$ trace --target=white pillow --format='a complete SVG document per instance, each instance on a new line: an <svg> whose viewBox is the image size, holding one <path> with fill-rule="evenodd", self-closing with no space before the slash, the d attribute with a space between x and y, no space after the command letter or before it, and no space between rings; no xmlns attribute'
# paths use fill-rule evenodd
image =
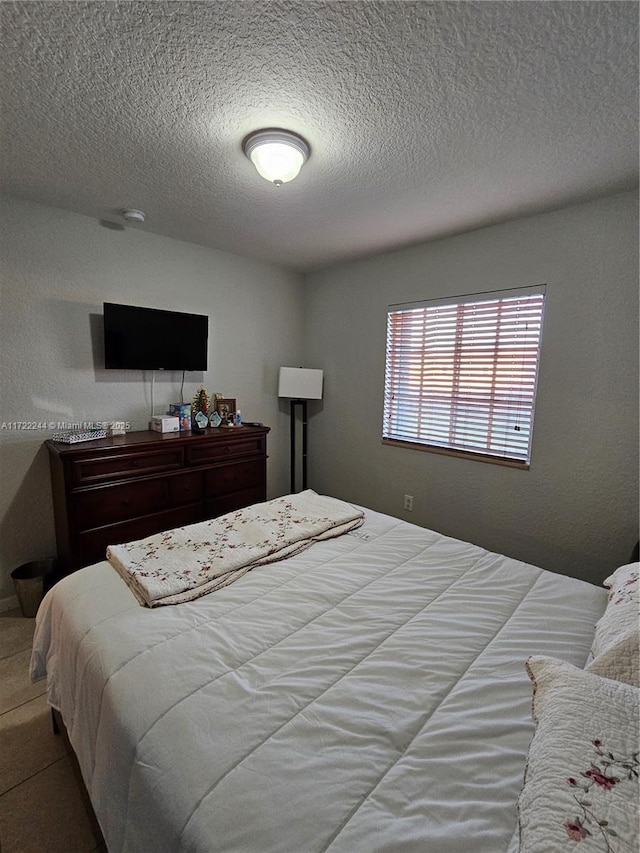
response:
<svg viewBox="0 0 640 853"><path fill-rule="evenodd" d="M617 853L638 853L639 839L638 733L640 721L640 690L626 684L600 677L553 658L537 656L527 660L527 669L534 684L533 713L537 728L530 746L524 784L518 803L520 834L520 853L590 853L610 851Z"/></svg>
<svg viewBox="0 0 640 853"><path fill-rule="evenodd" d="M639 585L640 563L631 563L617 569L603 584L610 589L608 606L596 626L594 642L592 649L593 659L587 668L592 673L621 681L640 687L640 631L639 610L640 604Z"/></svg>

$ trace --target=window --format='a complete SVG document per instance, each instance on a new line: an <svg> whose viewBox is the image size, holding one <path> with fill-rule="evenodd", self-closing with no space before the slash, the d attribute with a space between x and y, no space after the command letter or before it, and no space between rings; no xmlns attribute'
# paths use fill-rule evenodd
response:
<svg viewBox="0 0 640 853"><path fill-rule="evenodd" d="M477 455L486 461L499 461L525 467L529 465L545 288L541 286L457 298L391 306L388 310L384 405L383 441L438 451Z"/></svg>

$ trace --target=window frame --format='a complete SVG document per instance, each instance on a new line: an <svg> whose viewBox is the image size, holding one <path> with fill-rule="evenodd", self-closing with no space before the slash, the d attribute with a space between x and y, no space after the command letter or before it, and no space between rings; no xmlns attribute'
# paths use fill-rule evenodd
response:
<svg viewBox="0 0 640 853"><path fill-rule="evenodd" d="M382 437L383 444L453 456L528 470L531 464L535 410L540 369L546 294L546 284L507 289L389 305L387 311ZM432 415L441 430L448 418L450 436L454 432L458 435L455 419L465 406L464 395L478 378L473 373L481 365L490 365L494 376L501 369L500 379L508 378L507 355L508 349L507 340L521 338L522 364L510 372L518 376L517 403L507 403L510 394L500 396L492 385L490 394L486 391L473 401L479 406L470 418L473 422L481 405L487 408L486 421L487 442L480 448L478 438L469 438L473 431L471 426L467 430L468 447L459 446L465 442L458 440L447 444L443 439L435 440L435 428L429 437L428 428L414 427L414 435L398 436L402 432L412 432L407 422L421 420L429 405L425 398L434 394L435 380L424 381L425 365L429 365L429 352L433 360L436 316L440 307L446 315L456 313L455 324L449 316L449 328L445 322L438 344L449 352L443 363L451 373L449 391L439 393L441 410L449 410L447 415ZM501 430L506 442L500 451L491 446L496 444L491 422L495 408L510 415L515 413L517 423L524 423L527 442L525 452L509 445L506 425ZM506 301L510 324L531 297L538 305L533 332L525 327L523 340L521 331L509 331L500 350L500 318ZM495 328L489 334L495 334L493 361L487 354L488 345L476 364L468 360L482 345L474 339L474 326L481 318L482 305L495 319ZM402 339L403 327L400 332L392 329L392 317L417 310L423 310L422 319L406 323L408 338ZM416 361L420 363L420 383L415 396L406 349L407 341L416 347ZM470 377L457 396L453 376L456 371L455 365L464 358ZM401 417L398 403L393 403L398 387L409 388L414 402L406 401L406 409L410 414ZM421 323L423 331L422 347L414 343ZM404 344L405 352L393 340L394 335ZM402 367L397 366L403 354L407 363ZM479 385L488 385L485 378ZM482 337L476 329L476 338Z"/></svg>

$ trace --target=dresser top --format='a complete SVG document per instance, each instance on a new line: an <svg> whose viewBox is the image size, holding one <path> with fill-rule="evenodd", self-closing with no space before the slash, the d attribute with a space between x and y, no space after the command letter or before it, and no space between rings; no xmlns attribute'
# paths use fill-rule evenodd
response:
<svg viewBox="0 0 640 853"><path fill-rule="evenodd" d="M202 433L187 431L168 433L163 433L147 430L131 432L124 435L69 444L48 439L45 444L50 453L62 456L84 453L116 448L125 448L134 447L138 449L145 445L157 447L168 442L177 443L183 445L188 443L206 441L225 441L236 440L242 437L246 438L252 435L267 434L271 427L263 426L258 427L242 425L237 427L229 427L208 428Z"/></svg>

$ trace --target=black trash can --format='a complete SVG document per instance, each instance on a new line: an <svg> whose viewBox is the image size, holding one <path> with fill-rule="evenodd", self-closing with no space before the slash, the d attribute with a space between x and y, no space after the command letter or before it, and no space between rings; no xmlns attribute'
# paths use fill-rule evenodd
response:
<svg viewBox="0 0 640 853"><path fill-rule="evenodd" d="M35 617L39 606L45 593L51 585L57 566L57 559L47 559L26 563L13 570L11 574L23 617Z"/></svg>

